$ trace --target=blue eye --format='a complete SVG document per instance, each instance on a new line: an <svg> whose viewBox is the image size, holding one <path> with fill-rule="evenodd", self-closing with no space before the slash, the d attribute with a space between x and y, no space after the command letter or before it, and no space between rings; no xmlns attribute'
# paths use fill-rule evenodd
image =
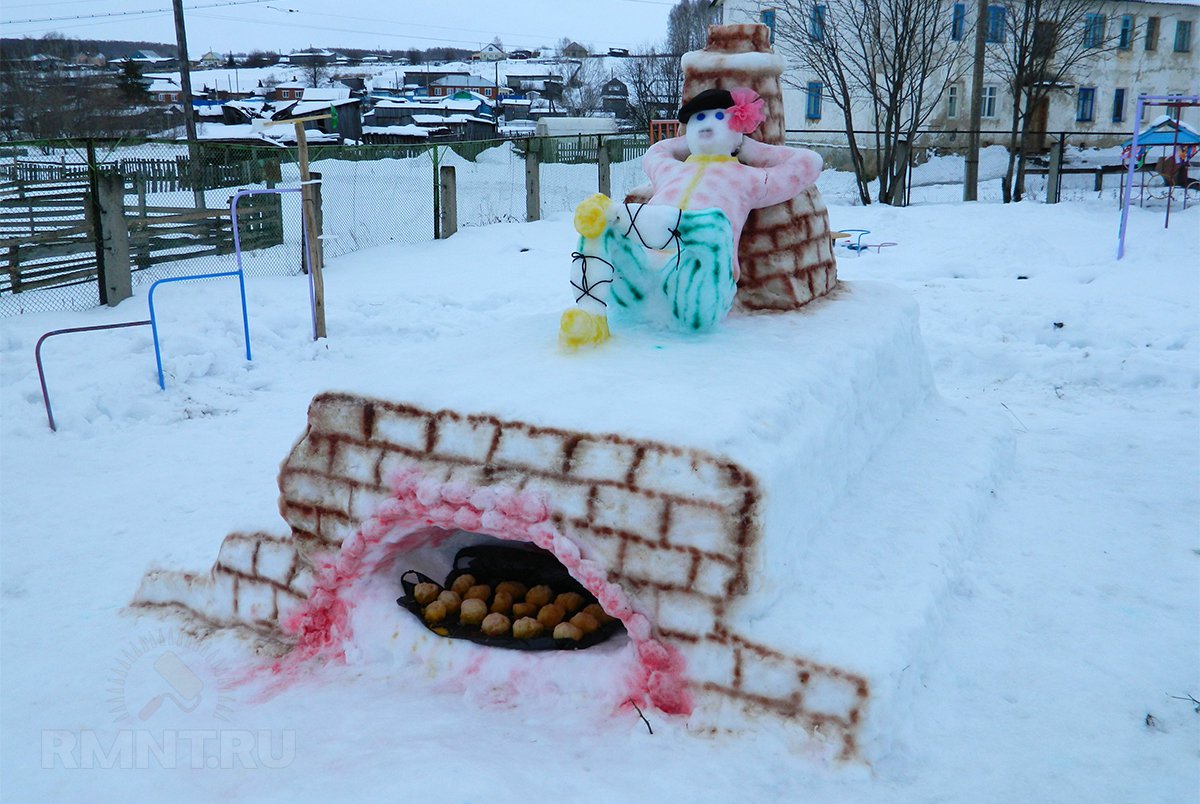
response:
<svg viewBox="0 0 1200 804"><path fill-rule="evenodd" d="M696 119L699 121L703 121L705 118L705 113L701 112L696 114Z"/></svg>
<svg viewBox="0 0 1200 804"><path fill-rule="evenodd" d="M723 111L717 111L715 114L715 118L718 120L723 120L725 116Z"/></svg>

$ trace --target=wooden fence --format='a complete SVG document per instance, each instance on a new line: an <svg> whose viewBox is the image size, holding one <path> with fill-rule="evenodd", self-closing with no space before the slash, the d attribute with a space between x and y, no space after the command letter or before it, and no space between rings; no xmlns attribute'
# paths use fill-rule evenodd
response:
<svg viewBox="0 0 1200 804"><path fill-rule="evenodd" d="M232 225L227 207L211 209L154 205L146 203L146 180L117 177L113 197L124 201L104 210L97 221L93 208L91 186L87 181L19 182L0 183L0 294L94 282L99 279L98 238L105 244L104 253L124 264L105 266L106 270L127 273L181 260L233 253ZM284 243L282 202L279 196L265 195L244 198L239 204L239 234L244 250L267 248Z"/></svg>
<svg viewBox="0 0 1200 804"><path fill-rule="evenodd" d="M0 251L3 255L4 272L0 279L0 292L20 292L49 286L73 284L94 279L96 275L96 245L90 211L89 184L85 181L61 181L44 183L8 182L0 185Z"/></svg>

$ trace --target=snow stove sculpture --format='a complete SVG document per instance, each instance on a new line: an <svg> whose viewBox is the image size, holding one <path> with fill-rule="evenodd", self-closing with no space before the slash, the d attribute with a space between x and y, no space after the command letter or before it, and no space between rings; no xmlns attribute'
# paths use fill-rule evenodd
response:
<svg viewBox="0 0 1200 804"><path fill-rule="evenodd" d="M245 627L276 642L290 661L344 656L365 583L382 578L399 595L404 555L454 542L525 542L548 552L624 626L638 672L615 680L624 699L689 719L689 726L719 730L751 728L764 717L799 726L843 757L857 757L865 742L875 751L900 728L940 603L990 489L998 450L978 420L942 403L935 394L912 300L888 287L855 282L800 315L736 315L704 339L634 331L589 356L563 354L547 343L554 311L455 338L404 345L387 377L363 377L341 391L320 393L310 402L307 427L279 473L280 510L289 532L227 535L210 573L151 571L136 594L135 607L174 609L213 625ZM824 209L815 193L759 215L756 232L744 238L743 275L753 280L737 294L747 308L792 309L830 291L835 281ZM688 91L729 71L759 90L774 113L774 136L782 133L775 57L740 45L743 37L765 49L762 26L722 26L709 35L718 48L745 52L688 55ZM942 458L908 465L931 450Z"/></svg>

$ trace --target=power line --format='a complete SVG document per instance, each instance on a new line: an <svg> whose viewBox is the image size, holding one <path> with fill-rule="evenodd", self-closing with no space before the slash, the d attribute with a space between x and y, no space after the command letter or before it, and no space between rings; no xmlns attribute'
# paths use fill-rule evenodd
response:
<svg viewBox="0 0 1200 804"><path fill-rule="evenodd" d="M432 37L400 33L390 33L377 30L368 30L333 27L325 25L286 22L273 20L269 22L247 18L232 17L214 14L195 14L191 16L209 19L269 25L273 27L289 27L310 30L360 34L411 40L417 40L478 46L479 40L467 40L444 37ZM542 39L547 38L540 34L513 33L508 35ZM607 45L629 45L632 43L609 40L594 40Z"/></svg>
<svg viewBox="0 0 1200 804"><path fill-rule="evenodd" d="M68 5L74 5L86 3L105 2L109 0L53 0L52 2L12 4L5 4L5 9L10 9L34 7L42 8L47 6Z"/></svg>
<svg viewBox="0 0 1200 804"><path fill-rule="evenodd" d="M110 12L62 17L40 18L4 21L4 24L20 24L50 22L83 20L113 17L123 17L162 13L160 9L149 9L136 11ZM231 0L233 1L197 6L190 6L188 10L228 6L236 6L260 4L269 0Z"/></svg>

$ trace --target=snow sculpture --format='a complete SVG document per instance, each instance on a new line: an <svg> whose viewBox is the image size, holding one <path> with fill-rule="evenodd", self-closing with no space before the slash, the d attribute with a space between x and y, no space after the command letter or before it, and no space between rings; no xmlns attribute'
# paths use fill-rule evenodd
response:
<svg viewBox="0 0 1200 804"><path fill-rule="evenodd" d="M609 339L608 316L648 321L686 331L708 331L727 315L733 304L740 270L737 255L741 232L750 211L786 202L814 184L823 166L820 156L811 151L767 145L749 137L764 120L762 99L751 89L706 89L685 103L678 114L686 135L654 144L645 155L644 167L654 190L647 204L618 204L600 193L583 201L576 210L574 222L581 239L572 261L571 281L577 306L563 313L559 341L568 348L600 344Z"/></svg>

